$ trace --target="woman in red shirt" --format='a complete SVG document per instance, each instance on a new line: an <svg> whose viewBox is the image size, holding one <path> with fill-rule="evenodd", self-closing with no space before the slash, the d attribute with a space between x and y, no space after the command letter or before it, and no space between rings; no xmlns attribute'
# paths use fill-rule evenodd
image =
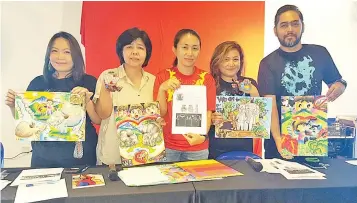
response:
<svg viewBox="0 0 357 203"><path fill-rule="evenodd" d="M207 133L211 124L211 113L215 110L216 100L216 93L215 82L212 76L207 72L196 67L195 63L199 55L201 47L201 41L199 35L194 30L188 29L181 29L176 35L174 39L174 45L172 49L176 57L173 67L162 71L157 75L154 86L154 96L159 102L161 115L165 120L167 124L164 128L164 136L166 148L166 153L167 161L171 162L191 160L200 160L208 158L208 139L206 139L207 135L202 135L190 133L186 134L172 134L172 100L173 92L182 85L202 85L206 86L207 96Z"/></svg>

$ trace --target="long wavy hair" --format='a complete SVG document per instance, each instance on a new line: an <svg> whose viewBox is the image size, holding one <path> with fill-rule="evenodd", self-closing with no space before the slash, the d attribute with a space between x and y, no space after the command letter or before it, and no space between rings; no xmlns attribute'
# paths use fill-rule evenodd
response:
<svg viewBox="0 0 357 203"><path fill-rule="evenodd" d="M220 87L220 83L219 83L221 75L221 73L219 69L219 64L223 61L225 56L227 55L229 51L235 49L239 52L240 60L240 68L237 74L238 77L242 75L243 72L244 74L244 55L243 50L239 44L237 42L233 41L225 41L217 46L215 49L210 61L210 71L212 76L213 76L216 83L216 89L218 90Z"/></svg>

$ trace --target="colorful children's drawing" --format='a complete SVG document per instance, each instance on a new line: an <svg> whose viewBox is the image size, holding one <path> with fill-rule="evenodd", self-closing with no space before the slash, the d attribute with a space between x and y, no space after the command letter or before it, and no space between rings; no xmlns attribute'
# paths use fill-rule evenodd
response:
<svg viewBox="0 0 357 203"><path fill-rule="evenodd" d="M282 147L284 151L295 156L328 156L328 144L327 135L328 131L327 118L327 98L324 96L282 96L281 117Z"/></svg>
<svg viewBox="0 0 357 203"><path fill-rule="evenodd" d="M83 95L60 92L29 92L17 93L15 99L15 123L16 121L15 135L17 140L40 141L85 141L85 131L86 117L85 96Z"/></svg>
<svg viewBox="0 0 357 203"><path fill-rule="evenodd" d="M104 186L105 184L103 176L100 174L82 174L78 175L73 175L72 178L72 187L73 189L82 188L93 187L100 186Z"/></svg>
<svg viewBox="0 0 357 203"><path fill-rule="evenodd" d="M171 184L172 183L178 183L195 181L196 180L195 177L188 172L177 166L173 164L166 164L162 165L159 165L157 166L163 174L167 176Z"/></svg>
<svg viewBox="0 0 357 203"><path fill-rule="evenodd" d="M272 110L272 102L271 98L256 97L236 96L217 96L216 101L216 111L222 113L223 117L223 122L215 126L215 138L259 138L270 139L271 112Z"/></svg>
<svg viewBox="0 0 357 203"><path fill-rule="evenodd" d="M194 176L196 180L203 180L220 178L234 176L239 176L243 175L243 174L219 162L215 160L198 160L200 161L195 161L179 162L174 164L181 168L188 173L189 173Z"/></svg>
<svg viewBox="0 0 357 203"><path fill-rule="evenodd" d="M140 165L148 163L165 161L165 148L162 127L158 122L160 111L158 102L152 102L150 103L134 104L114 107L116 126L120 144L120 154L123 166L129 166Z"/></svg>

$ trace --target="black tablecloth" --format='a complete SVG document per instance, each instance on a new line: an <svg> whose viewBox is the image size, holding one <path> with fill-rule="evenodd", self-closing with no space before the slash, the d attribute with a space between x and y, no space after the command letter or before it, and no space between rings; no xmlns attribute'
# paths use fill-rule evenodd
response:
<svg viewBox="0 0 357 203"><path fill-rule="evenodd" d="M162 203L184 203L188 202L193 203L262 203L357 203L357 167L346 163L342 160L329 160L331 167L319 171L326 173L326 180L288 180L279 174L273 174L254 172L245 161L223 161L223 163L243 173L243 176L234 177L230 177L220 180L197 182L191 183L136 187L127 187L122 181L112 182L107 177L109 169L105 167L91 168L84 173L97 173L102 174L105 179L105 186L89 188L76 189L72 189L71 182L71 175L67 174L62 175L66 178L67 189L69 197L56 200L50 200L47 202L97 202L104 203L108 202L131 203L145 203L149 202ZM1 191L1 202L14 202L17 187L8 186ZM14 180L19 173L14 173L9 175L6 179L10 180Z"/></svg>
<svg viewBox="0 0 357 203"><path fill-rule="evenodd" d="M288 180L280 174L270 174L263 172L254 172L245 161L224 161L225 164L243 173L245 176L231 177L220 180L201 182L194 183L196 194L196 202L201 203L233 202L252 203L357 203L357 167L346 163L342 160L329 160L330 167L327 169L318 170L326 174L326 180Z"/></svg>
<svg viewBox="0 0 357 203"><path fill-rule="evenodd" d="M120 203L190 203L194 202L194 195L195 191L192 183L174 184L139 187L128 187L121 181L112 182L108 178L108 173L109 171L107 167L100 167L96 168L90 168L85 173L103 174L105 182L105 186L101 186L89 188L72 189L72 181L71 179L72 175L63 173L63 176L66 180L68 195L68 197L59 199L46 201L47 202L81 202L85 203L94 202L107 203L111 202ZM15 198L17 187L13 187L9 185L1 191L1 202L13 202ZM15 180L19 173L14 173L5 178L8 180Z"/></svg>

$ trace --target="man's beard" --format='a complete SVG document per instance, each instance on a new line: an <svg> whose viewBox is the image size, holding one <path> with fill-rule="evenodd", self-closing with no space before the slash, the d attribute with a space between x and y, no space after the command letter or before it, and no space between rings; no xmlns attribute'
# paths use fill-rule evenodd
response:
<svg viewBox="0 0 357 203"><path fill-rule="evenodd" d="M278 39L279 41L282 46L291 48L292 47L293 47L300 43L302 35L302 34L299 36L295 35L296 39L294 41L290 41L286 42L285 39L286 38L288 38L284 36L284 39L281 39L279 36Z"/></svg>

